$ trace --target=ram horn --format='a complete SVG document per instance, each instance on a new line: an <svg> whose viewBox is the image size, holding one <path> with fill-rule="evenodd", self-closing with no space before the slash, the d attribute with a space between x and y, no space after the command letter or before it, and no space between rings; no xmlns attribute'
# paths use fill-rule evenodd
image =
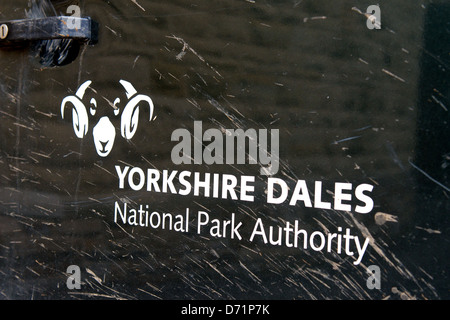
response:
<svg viewBox="0 0 450 320"><path fill-rule="evenodd" d="M147 102L149 105L150 113L149 117L149 121L152 119L154 106L152 100L149 96L138 94L131 99L124 108L121 118L121 135L126 139L131 139L134 135L137 129L139 117L139 104L142 102Z"/></svg>
<svg viewBox="0 0 450 320"><path fill-rule="evenodd" d="M81 85L75 94L64 98L61 104L61 115L64 120L64 111L67 104L69 101L73 105L72 114L72 119L74 131L78 138L83 138L87 134L88 128L88 116L86 108L81 100L82 99L87 88L91 83L92 81L88 80Z"/></svg>

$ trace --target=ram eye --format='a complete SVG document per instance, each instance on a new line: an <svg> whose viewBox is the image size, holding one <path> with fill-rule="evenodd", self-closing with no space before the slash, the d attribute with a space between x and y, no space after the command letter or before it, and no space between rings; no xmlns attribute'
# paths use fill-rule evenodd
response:
<svg viewBox="0 0 450 320"><path fill-rule="evenodd" d="M114 109L114 113L117 117L118 113L119 115L120 109L117 105L120 103L120 98L116 98L114 101L113 105Z"/></svg>
<svg viewBox="0 0 450 320"><path fill-rule="evenodd" d="M96 98L92 98L90 101L91 105L90 110L91 115L94 116L96 112L97 107L97 103L95 99Z"/></svg>

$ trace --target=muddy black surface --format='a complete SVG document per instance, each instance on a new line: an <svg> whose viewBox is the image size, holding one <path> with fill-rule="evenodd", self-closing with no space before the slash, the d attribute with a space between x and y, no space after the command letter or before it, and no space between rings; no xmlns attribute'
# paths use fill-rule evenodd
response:
<svg viewBox="0 0 450 320"><path fill-rule="evenodd" d="M5 299L346 299L358 300L399 299L437 300L449 298L449 283L450 141L449 130L450 6L444 1L400 1L381 3L381 30L367 27L367 6L377 4L364 1L252 1L238 0L146 1L1 1L0 21L73 14L66 9L75 4L83 17L90 17L98 23L98 43L90 44L67 40L44 40L13 47L0 46L0 298ZM234 153L229 163L195 162L196 149L202 156L211 142L198 140L207 129L227 135L227 130L252 129L262 133L279 133L279 166L272 175L264 175L265 164L247 157L239 164ZM200 188L198 196L193 189L183 194L183 179L168 177L174 172L201 176L236 177L236 198ZM176 164L171 153L178 142L170 138L176 129L185 129L192 137L192 152L184 154L187 163ZM269 178L285 182L288 197L279 203L269 203ZM152 98L153 112L147 100L139 103L139 112L122 118L125 106L135 93ZM75 119L82 114L69 103L61 112L62 101L70 95L83 106L88 120L85 127ZM80 289L68 286L68 269L72 264L80 267ZM252 177L251 201L240 198L242 177ZM295 224L314 239L304 248L301 234L294 240ZM157 224L157 214L172 213L173 225ZM368 245L360 257L354 238L344 238L346 231ZM113 143L100 145L94 140L102 134L116 135ZM304 182L300 200L290 205L298 181ZM161 174L159 193L148 179L157 172ZM338 186L346 186L344 200L337 204ZM112 123L98 133L93 129L101 120ZM370 266L378 267L378 283L367 270ZM200 218L209 217L209 223L198 232ZM93 81L82 96L77 90L88 81ZM195 135L196 121L202 124L201 136ZM357 186L372 186L357 196ZM135 180L119 179L124 170ZM165 174L172 183L163 190ZM135 91L122 85L119 81L126 80ZM369 212L358 212L357 207L367 207ZM124 221L120 215L126 208L128 215ZM145 213L132 217L140 208Z"/></svg>

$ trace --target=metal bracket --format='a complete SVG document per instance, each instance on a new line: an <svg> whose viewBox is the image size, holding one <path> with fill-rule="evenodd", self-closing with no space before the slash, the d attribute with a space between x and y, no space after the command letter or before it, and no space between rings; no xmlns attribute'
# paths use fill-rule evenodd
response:
<svg viewBox="0 0 450 320"><path fill-rule="evenodd" d="M83 42L87 42L94 45L98 40L98 24L89 17L56 16L36 19L25 19L0 22L0 46L16 45L25 42L31 42L41 40L64 39L72 39Z"/></svg>

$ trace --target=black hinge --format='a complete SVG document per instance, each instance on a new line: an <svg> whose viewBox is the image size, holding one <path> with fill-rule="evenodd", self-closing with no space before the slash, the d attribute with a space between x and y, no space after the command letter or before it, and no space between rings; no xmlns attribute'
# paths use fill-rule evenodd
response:
<svg viewBox="0 0 450 320"><path fill-rule="evenodd" d="M14 45L23 42L31 42L41 40L64 39L73 39L78 41L87 42L94 45L98 40L98 25L95 21L88 17L58 16L54 17L50 17L34 19L25 19L0 22L0 46Z"/></svg>

